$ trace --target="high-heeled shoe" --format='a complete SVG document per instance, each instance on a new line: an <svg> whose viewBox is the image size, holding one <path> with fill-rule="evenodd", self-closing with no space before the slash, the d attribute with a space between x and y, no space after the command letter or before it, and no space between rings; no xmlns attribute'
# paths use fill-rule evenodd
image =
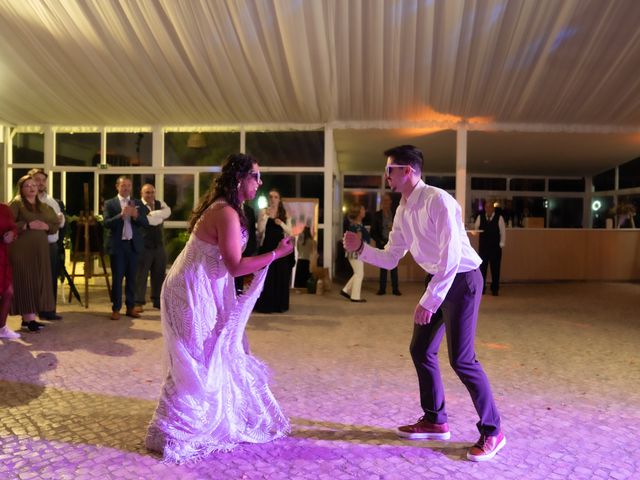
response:
<svg viewBox="0 0 640 480"><path fill-rule="evenodd" d="M33 332L39 331L43 326L44 325L34 320L33 320L26 322L27 321L22 321L21 328Z"/></svg>

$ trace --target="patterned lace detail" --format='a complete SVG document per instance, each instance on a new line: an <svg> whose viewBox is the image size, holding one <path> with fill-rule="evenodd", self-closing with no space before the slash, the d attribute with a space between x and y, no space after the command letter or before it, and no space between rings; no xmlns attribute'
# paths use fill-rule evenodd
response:
<svg viewBox="0 0 640 480"><path fill-rule="evenodd" d="M162 289L162 322L168 370L157 409L148 431L146 443L148 449L162 453L164 460L179 463L198 459L217 451L229 451L241 442L264 443L286 435L290 427L268 386L268 371L265 365L246 351L243 345L245 327L255 303L261 292L266 274L266 268L256 273L251 284L243 295L236 298L234 280L227 272L217 247L192 236L172 266ZM246 231L242 240L246 242Z"/></svg>

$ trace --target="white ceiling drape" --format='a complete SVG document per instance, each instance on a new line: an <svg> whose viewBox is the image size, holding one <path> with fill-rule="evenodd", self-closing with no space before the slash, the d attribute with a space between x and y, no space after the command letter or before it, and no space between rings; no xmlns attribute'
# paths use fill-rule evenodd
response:
<svg viewBox="0 0 640 480"><path fill-rule="evenodd" d="M553 125L579 124L634 127L640 125L640 2L633 0L347 0L100 0L0 0L0 122L7 124L71 124L120 125L266 123L387 122L456 121L538 123Z"/></svg>

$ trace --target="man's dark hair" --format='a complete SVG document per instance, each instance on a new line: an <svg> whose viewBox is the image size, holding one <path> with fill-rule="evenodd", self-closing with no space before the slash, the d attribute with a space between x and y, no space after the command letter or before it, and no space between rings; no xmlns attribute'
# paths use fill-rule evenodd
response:
<svg viewBox="0 0 640 480"><path fill-rule="evenodd" d="M412 145L401 145L387 150L383 153L387 157L392 157L395 164L402 165L408 165L414 168L415 172L421 172L423 165L423 154L418 148Z"/></svg>

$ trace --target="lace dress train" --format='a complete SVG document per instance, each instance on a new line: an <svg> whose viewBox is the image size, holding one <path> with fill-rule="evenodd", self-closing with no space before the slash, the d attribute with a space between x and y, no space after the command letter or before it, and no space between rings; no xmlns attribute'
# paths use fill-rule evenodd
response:
<svg viewBox="0 0 640 480"><path fill-rule="evenodd" d="M162 453L164 460L179 463L189 460L195 460L217 451L229 451L240 443L264 443L286 435L290 427L268 385L268 370L264 364L245 350L243 343L245 326L263 286L267 268L256 273L250 286L243 295L236 297L234 279L227 272L217 247L192 236L174 263L164 283L161 296L162 323L168 372L163 385L159 403L147 433L146 446L150 450Z"/></svg>

